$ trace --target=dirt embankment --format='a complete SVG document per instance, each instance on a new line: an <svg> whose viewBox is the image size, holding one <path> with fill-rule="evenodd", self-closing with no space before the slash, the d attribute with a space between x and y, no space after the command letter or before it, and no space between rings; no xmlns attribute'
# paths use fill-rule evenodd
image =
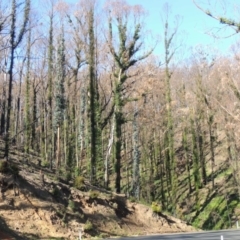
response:
<svg viewBox="0 0 240 240"><path fill-rule="evenodd" d="M66 184L56 181L51 178L51 173L44 172L45 182L43 186L40 169L30 167L20 171L19 182L20 191L18 196L14 196L14 191L10 188L5 192L0 202L0 214L2 223L0 225L1 234L6 236L0 235L0 239L11 239L10 236L16 237L12 239L45 239L53 238L72 239L77 239L79 235L79 230L83 230L82 233L85 238L89 239L93 236L103 238L119 236L144 235L158 233L183 232L195 231L195 229L180 220L163 214L153 215L151 208L141 204L136 203L132 203L123 196L110 193L92 186L88 185L86 191L80 191Z"/></svg>

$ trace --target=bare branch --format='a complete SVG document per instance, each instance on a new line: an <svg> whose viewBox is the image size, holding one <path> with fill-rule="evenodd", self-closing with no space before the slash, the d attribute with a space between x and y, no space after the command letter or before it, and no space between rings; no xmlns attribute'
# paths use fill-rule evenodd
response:
<svg viewBox="0 0 240 240"><path fill-rule="evenodd" d="M195 0L192 0L195 6L207 15L216 20L220 22L219 23L232 28L232 29L236 32L232 34L225 37L226 38L230 37L234 35L235 35L240 32L240 22L236 22L236 21L225 17L219 16L215 16L217 15L212 14L212 12L210 12L210 10L203 9L199 4L197 4Z"/></svg>

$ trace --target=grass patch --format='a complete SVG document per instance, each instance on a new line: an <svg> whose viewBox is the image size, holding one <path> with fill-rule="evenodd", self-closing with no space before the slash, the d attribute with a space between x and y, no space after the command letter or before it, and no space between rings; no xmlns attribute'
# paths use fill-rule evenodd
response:
<svg viewBox="0 0 240 240"><path fill-rule="evenodd" d="M90 191L89 195L90 199L97 199L99 197L100 193L101 192L95 191Z"/></svg>
<svg viewBox="0 0 240 240"><path fill-rule="evenodd" d="M90 231L93 230L93 225L91 221L89 220L87 220L84 226L84 230L86 231Z"/></svg>
<svg viewBox="0 0 240 240"><path fill-rule="evenodd" d="M230 168L228 168L222 171L222 172L217 175L217 179L219 177L223 177L230 176L232 173L232 169Z"/></svg>
<svg viewBox="0 0 240 240"><path fill-rule="evenodd" d="M196 227L201 228L205 230L218 230L226 228L230 228L232 226L232 222L231 219L234 212L234 209L239 205L238 200L234 199L233 197L228 200L223 196L217 196L213 197L212 199L200 212L193 222L193 226Z"/></svg>
<svg viewBox="0 0 240 240"><path fill-rule="evenodd" d="M216 220L219 210L220 210L219 207L224 200L224 197L218 196L217 196L210 201L208 205L206 205L204 209L201 210L201 211L193 223L193 226L198 227L204 227L204 229L212 229L215 224L216 226Z"/></svg>
<svg viewBox="0 0 240 240"><path fill-rule="evenodd" d="M69 199L68 206L72 211L75 211L76 208L75 203L74 201L70 200Z"/></svg>
<svg viewBox="0 0 240 240"><path fill-rule="evenodd" d="M84 187L84 177L82 176L77 176L75 179L74 183L74 187L75 187L80 190L82 190Z"/></svg>

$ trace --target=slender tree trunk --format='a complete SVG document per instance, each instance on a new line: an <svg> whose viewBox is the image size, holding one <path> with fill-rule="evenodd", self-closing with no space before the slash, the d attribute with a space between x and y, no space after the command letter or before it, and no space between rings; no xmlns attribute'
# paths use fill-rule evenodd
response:
<svg viewBox="0 0 240 240"><path fill-rule="evenodd" d="M58 125L57 132L57 145L56 160L56 168L58 169L61 164L60 159L60 128Z"/></svg>
<svg viewBox="0 0 240 240"><path fill-rule="evenodd" d="M53 121L53 13L51 13L50 17L50 21L48 41L48 77L47 75L48 81L47 99L48 107L48 114L47 116L48 120L48 124L47 129L48 127L48 132L47 136L45 140L47 145L47 159L45 159L49 162L50 168L51 170L52 168L52 160L54 156L54 140Z"/></svg>
<svg viewBox="0 0 240 240"><path fill-rule="evenodd" d="M1 135L2 135L7 131L5 131L6 115L6 103L7 99L6 94L7 76L9 76L5 73L4 72L4 76L3 91L1 103L2 105L1 118L0 123L1 121L0 134Z"/></svg>
<svg viewBox="0 0 240 240"><path fill-rule="evenodd" d="M81 168L82 164L82 158L83 160L85 153L84 155L85 147L85 121L86 103L86 93L84 87L81 90L81 94L80 111L80 124L79 128L80 128L79 132L80 150L80 160L77 164L77 167L80 168Z"/></svg>
<svg viewBox="0 0 240 240"><path fill-rule="evenodd" d="M213 116L210 116L209 119L208 123L209 129L209 134L210 148L211 164L211 172L212 170L211 176L212 188L213 190L215 185L214 180L214 174L215 162L215 158L214 145L215 139L214 132L212 127L213 121Z"/></svg>
<svg viewBox="0 0 240 240"><path fill-rule="evenodd" d="M13 72L14 62L14 47L15 31L15 19L14 21L14 25L12 30L14 33L12 33L11 42L11 52L10 59L9 76L8 94L7 105L7 110L6 125L6 129L5 146L5 151L4 155L6 159L8 159L9 151L9 147L10 131L9 133L10 128L10 124L11 116L10 118L11 111L12 93Z"/></svg>
<svg viewBox="0 0 240 240"><path fill-rule="evenodd" d="M191 168L189 158L188 139L187 141L187 128L185 127L183 131L183 140L182 138L183 143L184 153L184 157L186 162L187 174L188 183L189 195L192 191L191 178L191 171L190 173Z"/></svg>
<svg viewBox="0 0 240 240"><path fill-rule="evenodd" d="M195 191L195 195L196 207L198 211L199 209L199 194L200 180L199 163L198 147L197 146L196 132L194 124L194 120L192 119L191 118L191 123L192 141L192 147L193 165L193 171L194 181Z"/></svg>
<svg viewBox="0 0 240 240"><path fill-rule="evenodd" d="M39 141L37 139L36 130L37 114L37 91L35 87L33 85L32 87L33 91L33 95L32 104L33 105L32 114L33 118L32 116L33 125L31 129L32 129L31 134L31 145L32 149L36 150L34 151L39 151L40 147L39 146Z"/></svg>
<svg viewBox="0 0 240 240"><path fill-rule="evenodd" d="M133 167L132 186L132 196L139 200L140 194L140 175L139 171L140 159L139 140L139 132L137 120L138 112L138 110L136 109L134 114L133 127Z"/></svg>
<svg viewBox="0 0 240 240"><path fill-rule="evenodd" d="M26 89L25 90L25 151L27 155L29 154L31 138L31 127L30 110L30 60L31 42L31 31L29 31L28 41L27 52L27 67L26 71L27 71L26 75L25 84Z"/></svg>
<svg viewBox="0 0 240 240"><path fill-rule="evenodd" d="M207 180L206 165L205 161L204 148L204 137L201 126L201 123L198 123L197 126L198 131L196 133L198 149L198 153L200 162L199 161L201 168L201 177L202 181L199 187L201 187L203 181L204 186L205 184L206 186ZM200 119L199 122L201 121Z"/></svg>
<svg viewBox="0 0 240 240"><path fill-rule="evenodd" d="M115 147L114 151L115 169L116 177L115 181L115 185L116 193L120 193L121 191L121 159L122 139L122 125L124 121L123 117L122 108L121 89L120 84L121 70L119 73L119 79L116 83L115 81L115 113L114 117L115 123L115 131L114 135L115 143L114 147Z"/></svg>
<svg viewBox="0 0 240 240"><path fill-rule="evenodd" d="M106 154L105 163L105 171L104 178L105 188L108 188L109 184L109 159L111 152L113 144L114 134L114 128L115 122L113 121L110 134L109 141Z"/></svg>

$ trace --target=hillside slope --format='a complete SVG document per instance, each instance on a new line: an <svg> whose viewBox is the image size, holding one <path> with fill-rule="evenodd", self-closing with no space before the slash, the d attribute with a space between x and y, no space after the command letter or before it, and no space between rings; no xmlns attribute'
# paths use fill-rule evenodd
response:
<svg viewBox="0 0 240 240"><path fill-rule="evenodd" d="M1 232L13 236L17 239L57 239L76 239L79 234L79 230L83 229L85 239L96 236L103 238L117 236L144 235L156 233L185 232L196 230L179 219L163 214L154 215L150 207L141 204L128 201L125 196L115 194L99 188L92 186L88 183L84 183L84 191L80 191L68 184L62 182L61 179L56 180L55 173L43 169L36 164L17 161L13 156L10 161L16 165L20 170L18 178L19 186L19 195L15 196L12 188L7 189L4 193L0 202L0 213L1 219L0 228ZM41 179L44 174L44 185Z"/></svg>

